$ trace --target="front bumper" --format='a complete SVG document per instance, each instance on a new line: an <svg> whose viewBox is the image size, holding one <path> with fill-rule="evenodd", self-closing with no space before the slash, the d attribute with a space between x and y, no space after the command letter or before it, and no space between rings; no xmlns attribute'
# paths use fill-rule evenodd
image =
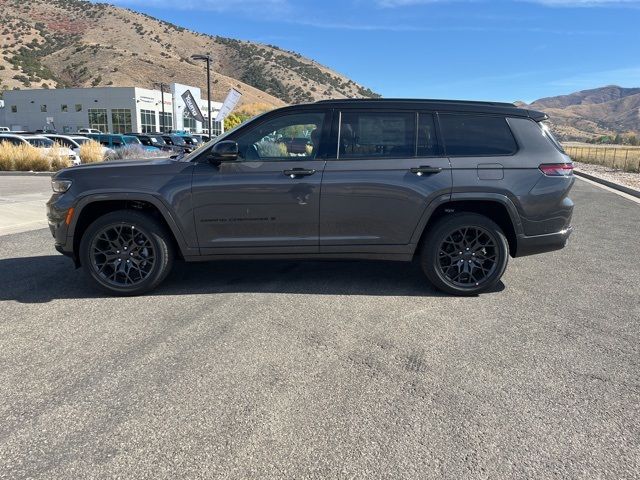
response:
<svg viewBox="0 0 640 480"><path fill-rule="evenodd" d="M573 228L570 225L569 227L558 232L541 235L530 236L520 235L517 238L517 245L514 257L519 257L531 255L553 251L561 249L565 247L572 232Z"/></svg>

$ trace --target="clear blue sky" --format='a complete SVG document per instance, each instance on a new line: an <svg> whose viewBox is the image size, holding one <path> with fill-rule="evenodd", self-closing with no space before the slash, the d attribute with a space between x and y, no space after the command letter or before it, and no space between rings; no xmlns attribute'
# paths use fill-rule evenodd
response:
<svg viewBox="0 0 640 480"><path fill-rule="evenodd" d="M131 8L200 32L272 44L298 52L338 71L388 97L453 98L530 101L539 98L612 84L630 87L640 87L640 0L524 0L520 1L444 0L114 0L114 4Z"/></svg>

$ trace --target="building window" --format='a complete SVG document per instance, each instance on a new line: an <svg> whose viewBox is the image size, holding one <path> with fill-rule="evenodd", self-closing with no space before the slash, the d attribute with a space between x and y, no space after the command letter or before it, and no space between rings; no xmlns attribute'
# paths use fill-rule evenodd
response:
<svg viewBox="0 0 640 480"><path fill-rule="evenodd" d="M141 129L142 133L157 132L156 116L156 112L151 110L141 110Z"/></svg>
<svg viewBox="0 0 640 480"><path fill-rule="evenodd" d="M78 112L82 111L82 104L75 104L75 111Z"/></svg>
<svg viewBox="0 0 640 480"><path fill-rule="evenodd" d="M11 108L11 112L13 113L17 113L17 107L16 105L12 105Z"/></svg>
<svg viewBox="0 0 640 480"><path fill-rule="evenodd" d="M64 112L68 112L68 106L66 104L62 104L64 105L61 105L61 111Z"/></svg>
<svg viewBox="0 0 640 480"><path fill-rule="evenodd" d="M43 104L40 108L41 112L47 112L47 105Z"/></svg>
<svg viewBox="0 0 640 480"><path fill-rule="evenodd" d="M222 134L223 132L223 122L212 121L212 133L214 137Z"/></svg>
<svg viewBox="0 0 640 480"><path fill-rule="evenodd" d="M164 112L164 114L160 112L160 119L161 131L164 132L169 132L172 130L173 126L172 113L168 112Z"/></svg>
<svg viewBox="0 0 640 480"><path fill-rule="evenodd" d="M131 109L111 109L112 127L112 133L127 133L132 131Z"/></svg>
<svg viewBox="0 0 640 480"><path fill-rule="evenodd" d="M183 129L189 132L195 132L196 130L196 120L192 117L189 115L185 114L186 115L183 115Z"/></svg>
<svg viewBox="0 0 640 480"><path fill-rule="evenodd" d="M223 124L223 122L220 122L212 121L212 125L213 137L217 136L223 133L224 129ZM205 121L202 126L202 132L208 134L209 134L208 129L208 117L204 116Z"/></svg>
<svg viewBox="0 0 640 480"><path fill-rule="evenodd" d="M107 113L107 109L88 109L89 128L100 130L102 132L106 132L109 130L108 126Z"/></svg>

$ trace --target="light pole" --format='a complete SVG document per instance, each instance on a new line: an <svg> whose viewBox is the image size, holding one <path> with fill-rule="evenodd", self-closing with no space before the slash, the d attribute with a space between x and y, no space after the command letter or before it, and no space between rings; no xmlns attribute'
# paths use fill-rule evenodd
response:
<svg viewBox="0 0 640 480"><path fill-rule="evenodd" d="M210 83L210 72L211 54L202 55L204 54L198 54L196 55L192 55L191 59L198 60L205 60L207 68L207 97L208 119L208 132L209 138L212 138L212 123L211 106Z"/></svg>
<svg viewBox="0 0 640 480"><path fill-rule="evenodd" d="M161 82L159 83L154 83L154 86L158 85L160 87L161 91L161 97L162 109L161 120L160 125L161 123L161 130L160 128L161 133L166 133L164 132L165 128L165 114L164 93L164 89L165 83Z"/></svg>

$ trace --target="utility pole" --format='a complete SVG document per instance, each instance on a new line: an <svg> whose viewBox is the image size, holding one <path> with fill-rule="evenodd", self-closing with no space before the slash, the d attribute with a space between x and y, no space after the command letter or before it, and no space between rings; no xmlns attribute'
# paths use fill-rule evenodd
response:
<svg viewBox="0 0 640 480"><path fill-rule="evenodd" d="M165 83L161 82L159 83L154 83L154 86L159 86L161 91L161 97L162 111L160 125L161 123L161 130L160 128L161 133L165 133L165 110L164 95L164 91Z"/></svg>
<svg viewBox="0 0 640 480"><path fill-rule="evenodd" d="M206 60L207 76L207 98L208 120L208 132L209 138L212 138L212 121L211 104L210 81L210 71L211 55L209 54L203 55L197 54L199 55L192 55L191 59L198 60Z"/></svg>

